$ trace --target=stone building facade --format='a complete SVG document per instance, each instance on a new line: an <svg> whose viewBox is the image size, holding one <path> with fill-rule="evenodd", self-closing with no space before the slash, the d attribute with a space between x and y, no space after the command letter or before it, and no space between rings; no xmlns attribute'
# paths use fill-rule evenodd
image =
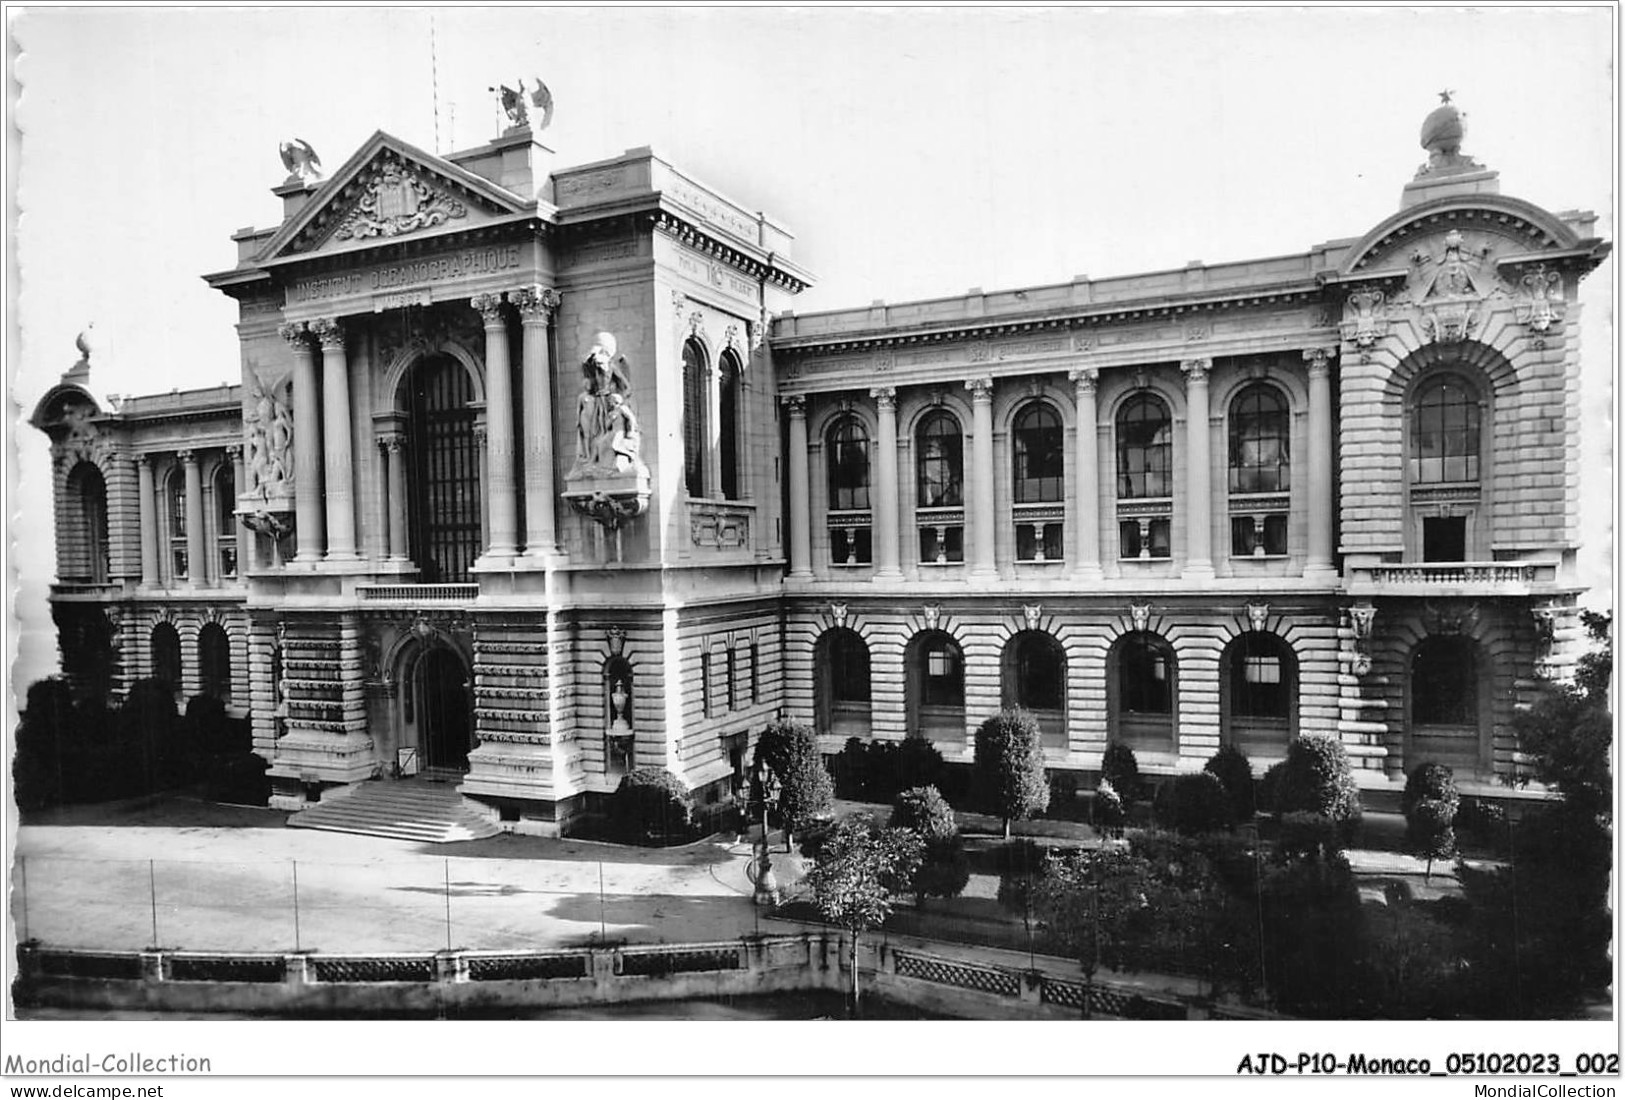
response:
<svg viewBox="0 0 1625 1100"><path fill-rule="evenodd" d="M1091 771L1111 739L1129 743L1152 774L1194 768L1228 742L1265 767L1301 732L1338 735L1372 788L1392 787L1421 759L1444 760L1471 784L1518 768L1509 717L1543 681L1566 677L1577 651L1578 281L1608 255L1589 213L1554 214L1500 193L1498 177L1460 152L1461 117L1447 104L1423 125L1428 160L1378 227L1288 256L807 315L787 308L811 277L791 260L791 234L644 150L567 169L523 122L489 144L441 158L379 132L325 182L296 164L279 226L236 233L238 265L208 280L239 303L243 386L98 404L82 361L41 402L34 419L54 443L59 567L53 596L68 676L116 695L138 676L161 675L244 708L286 808L338 785L432 768L458 777L465 798L516 831L555 832L633 766L663 766L709 798L739 781L753 733L779 715L813 722L832 752L847 738L929 738L949 760L969 762L975 727L1003 704L1036 712L1052 768Z"/></svg>

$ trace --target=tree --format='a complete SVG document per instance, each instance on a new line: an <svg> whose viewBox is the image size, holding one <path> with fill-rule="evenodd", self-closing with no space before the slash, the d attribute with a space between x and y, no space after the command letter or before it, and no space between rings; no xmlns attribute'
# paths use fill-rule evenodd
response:
<svg viewBox="0 0 1625 1100"><path fill-rule="evenodd" d="M1255 782L1252 775L1250 762L1244 752L1234 745L1224 745L1204 764L1204 771L1215 775L1223 785L1230 803L1233 821L1238 824L1250 821L1256 812Z"/></svg>
<svg viewBox="0 0 1625 1100"><path fill-rule="evenodd" d="M1448 859L1456 854L1454 823L1460 804L1460 795L1454 783L1452 769L1438 763L1424 763L1412 771L1402 795L1401 807L1407 822L1407 845L1414 854L1427 860L1425 882L1430 881L1433 861L1437 858Z"/></svg>
<svg viewBox="0 0 1625 1100"><path fill-rule="evenodd" d="M1522 749L1533 758L1537 777L1556 788L1565 798L1601 810L1612 804L1609 756L1612 745L1612 720L1606 708L1583 691L1561 686L1547 688L1530 708L1514 715L1513 726Z"/></svg>
<svg viewBox="0 0 1625 1100"><path fill-rule="evenodd" d="M858 953L860 934L884 923L900 895L906 893L924 854L925 842L911 829L881 829L865 814L839 821L828 835L814 866L804 879L822 916L848 931L852 1012L858 1015L860 1000Z"/></svg>
<svg viewBox="0 0 1625 1100"><path fill-rule="evenodd" d="M1012 821L1028 818L1048 807L1049 793L1039 726L1031 714L1020 708L1008 708L984 721L977 732L975 740L974 768L986 805L1002 819L1005 840L1010 838Z"/></svg>
<svg viewBox="0 0 1625 1100"><path fill-rule="evenodd" d="M1359 792L1343 745L1334 735L1306 734L1291 741L1274 793L1275 809L1283 816L1283 824L1290 827L1282 833L1288 848L1294 846L1287 832L1301 839L1297 847L1329 848L1335 845L1348 846L1362 816Z"/></svg>
<svg viewBox="0 0 1625 1100"><path fill-rule="evenodd" d="M917 902L921 906L927 896L954 897L963 891L969 880L969 864L952 808L934 786L926 786L903 791L897 797L889 822L889 827L910 829L919 834L925 845L923 861L914 878L913 887Z"/></svg>
<svg viewBox="0 0 1625 1100"><path fill-rule="evenodd" d="M1131 804L1142 798L1143 784L1135 754L1130 746L1113 740L1107 746L1102 756L1101 779L1109 783L1124 804Z"/></svg>
<svg viewBox="0 0 1625 1100"><path fill-rule="evenodd" d="M759 769L763 765L777 779L779 786L777 807L784 828L785 852L792 851L793 835L830 813L834 804L833 782L824 764L815 733L809 726L788 722L775 722L764 730L757 744L755 759ZM756 792L753 800L760 800L762 792Z"/></svg>
<svg viewBox="0 0 1625 1100"><path fill-rule="evenodd" d="M1592 650L1579 658L1575 675L1575 685L1594 705L1606 709L1612 673L1612 646L1611 642L1612 612L1596 612L1582 609L1581 620L1593 645Z"/></svg>
<svg viewBox="0 0 1625 1100"><path fill-rule="evenodd" d="M1153 805L1154 818L1160 826L1189 836L1229 829L1233 824L1230 801L1223 783L1210 771L1177 775L1160 785Z"/></svg>

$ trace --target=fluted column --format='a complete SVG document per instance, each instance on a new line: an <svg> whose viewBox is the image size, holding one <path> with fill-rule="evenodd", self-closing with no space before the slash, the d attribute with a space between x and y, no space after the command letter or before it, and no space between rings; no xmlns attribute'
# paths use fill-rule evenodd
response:
<svg viewBox="0 0 1625 1100"><path fill-rule="evenodd" d="M397 432L381 437L378 441L380 449L385 452L386 468L387 526L388 556L390 561L404 561L407 557L406 533L407 511L404 460L404 437Z"/></svg>
<svg viewBox="0 0 1625 1100"><path fill-rule="evenodd" d="M1304 358L1308 362L1309 396L1308 439L1308 543L1304 577L1328 581L1336 577L1332 560L1334 525L1332 456L1333 448L1329 367L1332 350L1327 347L1304 350Z"/></svg>
<svg viewBox="0 0 1625 1100"><path fill-rule="evenodd" d="M1097 436L1097 393L1098 371L1093 368L1071 371L1069 375L1074 384L1075 398L1077 534L1074 574L1082 579L1097 579L1101 576L1099 514L1100 487Z"/></svg>
<svg viewBox="0 0 1625 1100"><path fill-rule="evenodd" d="M876 494L873 516L876 545L876 579L895 579L901 575L899 564L898 475L898 459L895 387L872 388L869 395L875 400L877 413Z"/></svg>
<svg viewBox="0 0 1625 1100"><path fill-rule="evenodd" d="M310 328L320 341L323 354L323 430L327 544L326 559L332 561L356 560L353 479L353 467L348 366L343 329L336 320L324 318L310 322Z"/></svg>
<svg viewBox="0 0 1625 1100"><path fill-rule="evenodd" d="M303 321L281 325L278 332L288 343L294 355L293 385L295 526L296 563L313 562L320 559L325 548L325 527L322 492L322 460L320 413L314 355Z"/></svg>
<svg viewBox="0 0 1625 1100"><path fill-rule="evenodd" d="M487 558L498 562L511 560L518 548L517 503L513 461L514 449L513 404L508 334L502 311L502 294L483 294L471 298L470 305L480 314L484 324L486 371L486 484L489 503Z"/></svg>
<svg viewBox="0 0 1625 1100"><path fill-rule="evenodd" d="M810 489L806 397L792 395L784 400L789 413L789 481L791 577L811 579Z"/></svg>
<svg viewBox="0 0 1625 1100"><path fill-rule="evenodd" d="M256 565L254 560L255 544L252 534L234 507L233 522L236 553L236 574L239 579L246 577L248 571ZM236 444L226 446L226 453L232 464L234 505L241 501L246 491L246 477L242 445Z"/></svg>
<svg viewBox="0 0 1625 1100"><path fill-rule="evenodd" d="M972 529L970 571L972 575L991 575L996 573L995 556L995 533L996 517L994 493L993 419L992 414L993 382L991 378L978 378L966 382L966 388L972 393L972 460L971 495L966 507L966 516Z"/></svg>
<svg viewBox="0 0 1625 1100"><path fill-rule="evenodd" d="M151 457L147 454L138 454L135 458L138 480L138 497L140 544L140 582L142 586L156 586L159 582L158 559L158 509L155 499L155 488Z"/></svg>
<svg viewBox="0 0 1625 1100"><path fill-rule="evenodd" d="M1213 575L1211 555L1211 472L1208 375L1212 360L1196 359L1181 363L1181 369L1186 375L1187 419L1186 452L1187 474L1187 556L1182 576L1187 577L1209 577Z"/></svg>
<svg viewBox="0 0 1625 1100"><path fill-rule="evenodd" d="M557 554L554 487L554 426L552 404L552 370L549 333L552 318L562 299L555 289L539 286L525 286L509 292L509 298L519 311L523 326L521 354L524 437L523 445L525 518L525 556L544 558Z"/></svg>
<svg viewBox="0 0 1625 1100"><path fill-rule="evenodd" d="M188 582L195 586L204 586L207 582L207 545L204 528L204 509L201 471L196 453L190 450L182 450L176 455L183 465L184 477L187 552L188 556Z"/></svg>

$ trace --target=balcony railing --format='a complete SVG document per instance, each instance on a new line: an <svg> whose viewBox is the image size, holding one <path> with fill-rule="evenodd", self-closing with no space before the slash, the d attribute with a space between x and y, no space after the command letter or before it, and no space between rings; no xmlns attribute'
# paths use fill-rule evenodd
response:
<svg viewBox="0 0 1625 1100"><path fill-rule="evenodd" d="M479 585L470 583L418 585L414 584L362 585L356 588L358 599L367 602L396 601L418 603L442 603L461 602L476 599L479 594Z"/></svg>
<svg viewBox="0 0 1625 1100"><path fill-rule="evenodd" d="M1348 585L1350 591L1399 592L1454 590L1471 590L1484 593L1514 595L1557 582L1557 561L1526 561L1522 562L1452 562L1355 565L1349 568Z"/></svg>

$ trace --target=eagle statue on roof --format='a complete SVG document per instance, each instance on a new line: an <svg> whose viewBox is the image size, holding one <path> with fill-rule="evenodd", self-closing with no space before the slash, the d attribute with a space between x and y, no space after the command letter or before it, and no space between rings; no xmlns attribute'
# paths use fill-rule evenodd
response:
<svg viewBox="0 0 1625 1100"><path fill-rule="evenodd" d="M541 112L541 119L533 128L541 131L550 125L553 112L553 101L550 91L540 78L535 78L533 89L528 94L523 79L517 81L517 90L504 85L488 88L498 94L500 106L507 117L509 128L527 127L531 125L530 107L534 107Z"/></svg>
<svg viewBox="0 0 1625 1100"><path fill-rule="evenodd" d="M297 179L301 183L310 183L320 178L321 174L320 160L312 146L301 138L295 138L289 141L283 141L279 147L282 162L289 172L289 181Z"/></svg>

